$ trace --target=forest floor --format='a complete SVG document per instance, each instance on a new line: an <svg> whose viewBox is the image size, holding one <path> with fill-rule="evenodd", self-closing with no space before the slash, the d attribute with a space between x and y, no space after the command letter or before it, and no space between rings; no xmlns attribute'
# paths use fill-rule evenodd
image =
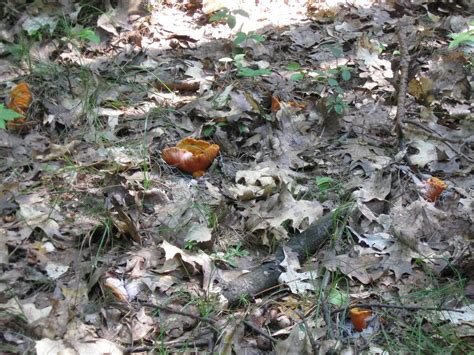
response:
<svg viewBox="0 0 474 355"><path fill-rule="evenodd" d="M196 353L248 354L363 353L468 353L474 351L473 156L474 15L465 2L432 2L327 1L318 3L299 1L200 1L164 1L134 10L135 0L112 7L101 1L26 2L21 6L10 0L0 12L0 153L0 326L0 352L49 354ZM331 221L316 241L312 234L305 245L293 242L323 221ZM187 141L163 154L188 136L203 142Z"/></svg>

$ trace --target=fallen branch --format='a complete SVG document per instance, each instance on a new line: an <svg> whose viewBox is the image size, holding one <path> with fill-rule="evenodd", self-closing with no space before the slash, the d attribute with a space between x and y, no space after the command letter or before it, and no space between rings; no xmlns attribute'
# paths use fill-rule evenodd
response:
<svg viewBox="0 0 474 355"><path fill-rule="evenodd" d="M406 42L406 35L404 27L400 26L400 28L397 33L397 37L399 41L400 55L400 73L398 86L397 101L397 110L395 120L395 130L397 134L398 141L400 150L403 150L405 146L404 137L402 126L406 115L406 97L408 81L408 71L409 67L410 59Z"/></svg>
<svg viewBox="0 0 474 355"><path fill-rule="evenodd" d="M281 246L275 254L275 259L265 263L247 273L224 285L222 293L228 301L230 306L235 305L241 300L255 295L272 288L278 284L278 279L283 270L279 265L284 258L283 248ZM335 224L336 212L332 212L324 216L314 223L306 230L289 241L287 246L297 253L300 263L304 263L305 260L316 252L329 238L334 229Z"/></svg>

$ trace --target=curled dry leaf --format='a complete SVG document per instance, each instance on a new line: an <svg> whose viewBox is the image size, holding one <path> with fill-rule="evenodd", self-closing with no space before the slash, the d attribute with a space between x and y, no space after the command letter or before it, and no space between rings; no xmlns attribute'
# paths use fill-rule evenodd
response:
<svg viewBox="0 0 474 355"><path fill-rule="evenodd" d="M195 177L203 176L205 171L211 164L219 152L220 148L218 144L211 144L207 142L188 137L182 140L174 147L167 148L162 151L162 157L168 164L176 167L183 171L191 174Z"/></svg>
<svg viewBox="0 0 474 355"><path fill-rule="evenodd" d="M368 327L367 321L372 315L372 311L355 307L350 309L349 314L350 318L355 330L358 332L361 332Z"/></svg>

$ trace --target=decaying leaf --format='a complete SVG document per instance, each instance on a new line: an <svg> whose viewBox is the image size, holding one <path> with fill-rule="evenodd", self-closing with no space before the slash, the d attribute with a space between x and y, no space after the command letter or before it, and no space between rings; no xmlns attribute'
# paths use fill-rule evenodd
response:
<svg viewBox="0 0 474 355"><path fill-rule="evenodd" d="M202 252L196 255L190 254L165 241L161 244L161 248L165 251L165 257L166 261L161 270L164 271L170 266L173 265L171 270L177 267L174 263L180 259L192 268L191 271L194 273L201 271L203 275L203 282L202 284L204 289L208 289L211 285L213 265L211 260L209 256Z"/></svg>
<svg viewBox="0 0 474 355"><path fill-rule="evenodd" d="M315 271L304 272L300 272L300 265L297 254L287 247L283 247L285 258L280 265L287 270L281 274L279 278L279 282L284 283L289 287L292 293L297 294L304 294L308 290L315 290L317 285L316 279L318 275Z"/></svg>
<svg viewBox="0 0 474 355"><path fill-rule="evenodd" d="M273 195L265 201L258 202L249 214L250 219L246 222L248 227L252 232L263 231L268 231L272 235L278 239L284 238L288 235L283 225L287 221L296 230L302 231L321 216L323 212L323 208L318 201L300 200L296 200L285 187L281 192ZM269 243L269 236L263 234L263 243Z"/></svg>

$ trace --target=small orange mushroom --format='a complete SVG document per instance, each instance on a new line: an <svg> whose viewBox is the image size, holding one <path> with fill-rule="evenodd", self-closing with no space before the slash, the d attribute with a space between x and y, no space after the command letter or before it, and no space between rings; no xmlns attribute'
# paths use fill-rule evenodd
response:
<svg viewBox="0 0 474 355"><path fill-rule="evenodd" d="M194 178L202 176L218 154L220 150L219 144L211 144L207 142L188 137L180 141L175 147L165 148L162 152L162 157L168 164L176 167L183 171L192 174Z"/></svg>
<svg viewBox="0 0 474 355"><path fill-rule="evenodd" d="M350 318L355 330L358 332L361 332L368 327L367 321L372 315L372 311L370 310L355 307L350 309L349 314Z"/></svg>
<svg viewBox="0 0 474 355"><path fill-rule="evenodd" d="M11 91L9 101L7 105L8 108L17 112L24 115L28 109L32 99L32 96L28 84L21 82L14 87Z"/></svg>
<svg viewBox="0 0 474 355"><path fill-rule="evenodd" d="M429 202L436 202L439 196L448 186L444 181L440 179L435 177L432 177L427 180L428 189L426 195L426 197Z"/></svg>
<svg viewBox="0 0 474 355"><path fill-rule="evenodd" d="M22 131L27 127L25 115L30 105L32 99L32 95L29 88L28 84L21 82L12 89L10 93L9 101L6 106L10 109L24 116L10 121L7 123L7 127L12 131Z"/></svg>

